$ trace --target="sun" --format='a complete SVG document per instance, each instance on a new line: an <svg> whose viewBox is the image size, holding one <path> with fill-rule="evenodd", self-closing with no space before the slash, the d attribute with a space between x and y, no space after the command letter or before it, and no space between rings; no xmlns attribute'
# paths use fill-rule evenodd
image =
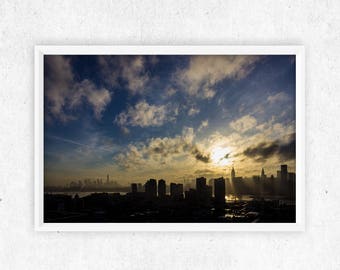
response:
<svg viewBox="0 0 340 270"><path fill-rule="evenodd" d="M214 165L219 166L225 166L231 163L231 161L229 157L228 159L229 152L230 154L230 149L226 147L216 147L212 149L211 154L211 159Z"/></svg>

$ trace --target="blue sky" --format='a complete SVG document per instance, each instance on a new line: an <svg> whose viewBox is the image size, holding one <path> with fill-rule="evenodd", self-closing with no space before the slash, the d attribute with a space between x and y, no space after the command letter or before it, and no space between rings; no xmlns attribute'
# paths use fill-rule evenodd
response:
<svg viewBox="0 0 340 270"><path fill-rule="evenodd" d="M45 104L44 109L45 180L48 185L62 185L72 180L78 180L86 178L104 178L109 173L112 178L124 184L132 182L143 182L149 178L163 178L170 181L179 181L203 175L207 177L228 176L231 166L235 166L236 171L239 175L250 176L256 174L264 167L268 175L275 173L281 163L287 163L291 170L295 172L295 56L254 56L250 55L228 56L175 56L45 56L44 63L45 72L44 77Z"/></svg>

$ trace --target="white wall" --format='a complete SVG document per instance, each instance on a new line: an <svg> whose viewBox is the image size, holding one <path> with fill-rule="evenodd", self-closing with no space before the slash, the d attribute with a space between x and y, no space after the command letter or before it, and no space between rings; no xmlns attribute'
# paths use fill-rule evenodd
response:
<svg viewBox="0 0 340 270"><path fill-rule="evenodd" d="M167 1L163 0L59 1L17 1L1 0L0 5L0 209L0 269L246 269L340 269L340 206L339 202L340 130L339 117L340 109L340 1L255 1L209 1L203 0ZM247 44L252 45L298 44L306 46L306 156L306 181L307 229L305 233L102 233L37 233L33 231L33 47L37 44L132 44L231 45Z"/></svg>

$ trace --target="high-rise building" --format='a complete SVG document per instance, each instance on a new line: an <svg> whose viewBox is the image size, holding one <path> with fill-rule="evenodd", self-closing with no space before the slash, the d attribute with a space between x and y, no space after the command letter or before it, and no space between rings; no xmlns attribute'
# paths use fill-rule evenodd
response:
<svg viewBox="0 0 340 270"><path fill-rule="evenodd" d="M173 198L176 193L176 183L170 183L170 197L172 197Z"/></svg>
<svg viewBox="0 0 340 270"><path fill-rule="evenodd" d="M266 176L264 170L264 168L262 168L261 175L261 179L262 181L266 180Z"/></svg>
<svg viewBox="0 0 340 270"><path fill-rule="evenodd" d="M281 165L281 180L283 181L287 181L288 179L288 166L286 165Z"/></svg>
<svg viewBox="0 0 340 270"><path fill-rule="evenodd" d="M183 197L184 189L183 184L177 184L177 193L179 198L182 199L183 199Z"/></svg>
<svg viewBox="0 0 340 270"><path fill-rule="evenodd" d="M158 197L163 198L166 196L166 184L165 180L161 179L158 182Z"/></svg>
<svg viewBox="0 0 340 270"><path fill-rule="evenodd" d="M216 204L224 204L225 202L225 196L226 192L225 187L225 180L222 176L221 178L215 179L214 182L214 199Z"/></svg>
<svg viewBox="0 0 340 270"><path fill-rule="evenodd" d="M136 183L132 183L131 186L131 191L133 194L137 193L137 184Z"/></svg>
<svg viewBox="0 0 340 270"><path fill-rule="evenodd" d="M277 180L280 180L281 178L281 171L277 171Z"/></svg>
<svg viewBox="0 0 340 270"><path fill-rule="evenodd" d="M170 186L170 197L173 199L182 199L183 197L183 184L181 184L171 183Z"/></svg>
<svg viewBox="0 0 340 270"><path fill-rule="evenodd" d="M107 184L109 184L109 174L107 174Z"/></svg>
<svg viewBox="0 0 340 270"><path fill-rule="evenodd" d="M293 180L294 182L296 178L296 174L292 172L289 172L288 175L288 180L292 182Z"/></svg>
<svg viewBox="0 0 340 270"><path fill-rule="evenodd" d="M196 190L198 202L202 205L208 205L210 200L211 196L209 196L210 190L206 184L206 178L202 177L196 179Z"/></svg>
<svg viewBox="0 0 340 270"><path fill-rule="evenodd" d="M152 179L148 180L145 184L145 191L147 198L155 198L157 195L157 181L155 179Z"/></svg>
<svg viewBox="0 0 340 270"><path fill-rule="evenodd" d="M234 180L236 175L235 172L234 167L232 167L231 174L231 180L233 181Z"/></svg>
<svg viewBox="0 0 340 270"><path fill-rule="evenodd" d="M193 206L197 204L197 193L195 189L190 189L187 191L185 191L185 199L189 204L189 205Z"/></svg>
<svg viewBox="0 0 340 270"><path fill-rule="evenodd" d="M198 178L196 180L196 188L198 195L201 194L203 194L205 192L206 188L206 178L202 177Z"/></svg>

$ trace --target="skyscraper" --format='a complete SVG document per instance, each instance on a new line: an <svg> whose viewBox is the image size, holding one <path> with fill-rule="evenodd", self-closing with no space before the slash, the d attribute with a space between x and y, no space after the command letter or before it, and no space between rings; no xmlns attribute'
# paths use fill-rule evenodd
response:
<svg viewBox="0 0 340 270"><path fill-rule="evenodd" d="M163 198L166 196L166 185L165 180L161 179L158 182L158 197Z"/></svg>
<svg viewBox="0 0 340 270"><path fill-rule="evenodd" d="M183 184L181 184L171 183L170 186L170 197L173 199L182 199L183 197Z"/></svg>
<svg viewBox="0 0 340 270"><path fill-rule="evenodd" d="M235 172L234 167L232 167L231 174L231 180L233 181L235 178L235 174L236 176Z"/></svg>
<svg viewBox="0 0 340 270"><path fill-rule="evenodd" d="M179 199L183 199L183 195L184 191L183 184L177 184L177 195Z"/></svg>
<svg viewBox="0 0 340 270"><path fill-rule="evenodd" d="M157 195L157 181L155 179L152 179L148 180L145 184L145 191L146 195L149 199L151 198L155 198Z"/></svg>
<svg viewBox="0 0 340 270"><path fill-rule="evenodd" d="M107 174L107 184L109 184L109 174Z"/></svg>
<svg viewBox="0 0 340 270"><path fill-rule="evenodd" d="M206 178L202 177L196 179L196 186L197 196L198 202L202 205L208 205L210 200L209 193L211 193L210 190L206 184Z"/></svg>
<svg viewBox="0 0 340 270"><path fill-rule="evenodd" d="M264 180L266 180L266 176L264 170L264 168L262 168L261 173L261 178L262 182Z"/></svg>
<svg viewBox="0 0 340 270"><path fill-rule="evenodd" d="M202 177L198 178L196 180L196 189L198 194L201 194L205 192L206 188L206 178Z"/></svg>
<svg viewBox="0 0 340 270"><path fill-rule="evenodd" d="M277 179L280 180L281 178L281 171L277 171Z"/></svg>
<svg viewBox="0 0 340 270"><path fill-rule="evenodd" d="M215 203L221 205L225 203L225 196L226 192L225 187L225 180L222 176L221 178L215 179L214 182L214 197Z"/></svg>

